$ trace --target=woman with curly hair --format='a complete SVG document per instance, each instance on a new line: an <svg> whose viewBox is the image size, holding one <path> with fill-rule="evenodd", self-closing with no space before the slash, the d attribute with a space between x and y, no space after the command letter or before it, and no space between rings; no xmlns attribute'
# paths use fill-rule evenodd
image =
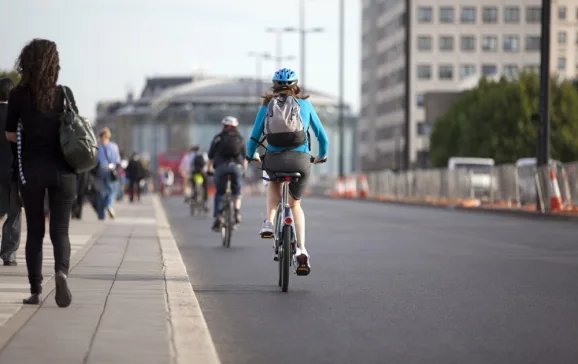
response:
<svg viewBox="0 0 578 364"><path fill-rule="evenodd" d="M60 148L59 137L60 117L63 111L65 99L63 92L67 93L73 108L78 112L71 89L64 87L64 91L57 84L60 68L58 51L55 42L43 39L34 39L23 48L16 64L16 69L21 75L21 82L10 92L6 123L6 135L9 140L18 144L18 161L19 183L27 220L26 261L31 292L31 296L23 300L24 304L39 304L42 300L42 245L45 233L44 198L48 194L50 235L54 250L56 292L55 297L58 307L69 307L72 298L67 281L71 251L69 235L69 223L76 190L76 173L66 162Z"/></svg>

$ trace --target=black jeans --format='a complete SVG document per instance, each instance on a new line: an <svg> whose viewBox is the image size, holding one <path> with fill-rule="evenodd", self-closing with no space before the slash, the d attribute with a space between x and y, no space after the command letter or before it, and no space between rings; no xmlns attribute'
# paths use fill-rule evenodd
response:
<svg viewBox="0 0 578 364"><path fill-rule="evenodd" d="M136 193L137 201L140 201L141 193L140 180L136 181L131 180L129 183L129 201L133 203L135 195Z"/></svg>
<svg viewBox="0 0 578 364"><path fill-rule="evenodd" d="M37 183L21 185L21 193L24 205L27 224L27 234L25 254L29 280L32 294L39 294L42 290L42 267L43 253L42 246L45 233L44 199L46 192L48 195L50 214L49 220L50 236L54 251L55 267L55 272L60 271L68 275L71 251L69 235L69 228L72 206L74 202L76 193L76 176L72 174L60 174L54 183Z"/></svg>

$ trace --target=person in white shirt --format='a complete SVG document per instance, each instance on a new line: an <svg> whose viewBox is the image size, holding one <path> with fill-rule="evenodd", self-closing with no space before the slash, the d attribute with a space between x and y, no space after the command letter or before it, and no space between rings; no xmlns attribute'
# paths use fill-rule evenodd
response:
<svg viewBox="0 0 578 364"><path fill-rule="evenodd" d="M184 203L188 203L191 195L191 182L190 178L191 174L191 165L192 159L197 151L199 150L199 146L194 145L189 148L189 150L182 158L179 167L179 171L183 180L184 190Z"/></svg>

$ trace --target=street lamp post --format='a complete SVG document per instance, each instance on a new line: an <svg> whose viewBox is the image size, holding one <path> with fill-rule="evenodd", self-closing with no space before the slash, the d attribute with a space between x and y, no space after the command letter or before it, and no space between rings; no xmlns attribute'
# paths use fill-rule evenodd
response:
<svg viewBox="0 0 578 364"><path fill-rule="evenodd" d="M307 34L312 33L319 33L324 32L324 28L320 27L308 28L305 27L305 0L299 0L300 4L299 27L297 28L292 27L286 28L287 32L295 32L300 34L300 78L299 82L302 90L305 91L305 86L304 79L305 81L306 61L306 38Z"/></svg>
<svg viewBox="0 0 578 364"><path fill-rule="evenodd" d="M277 62L277 67L278 69L282 68L282 62L284 58L282 54L283 51L282 46L282 34L291 31L289 27L283 28L275 28L270 27L266 28L266 33L274 33L276 36L276 54L275 58Z"/></svg>
<svg viewBox="0 0 578 364"><path fill-rule="evenodd" d="M538 149L537 164L540 168L549 164L550 150L550 58L551 6L551 0L542 0L541 17L541 53L540 76L540 119ZM548 196L548 182L547 184L543 172L540 179L544 188L544 196Z"/></svg>
<svg viewBox="0 0 578 364"><path fill-rule="evenodd" d="M256 60L256 95L259 97L262 91L261 88L262 66L263 60L268 60L274 58L267 52L249 52L248 55L250 57L254 57Z"/></svg>
<svg viewBox="0 0 578 364"><path fill-rule="evenodd" d="M339 108L339 176L343 178L345 174L344 146L345 142L344 113L344 51L344 36L345 18L344 20L345 7L344 0L340 0L339 13L339 28L340 26L339 38Z"/></svg>

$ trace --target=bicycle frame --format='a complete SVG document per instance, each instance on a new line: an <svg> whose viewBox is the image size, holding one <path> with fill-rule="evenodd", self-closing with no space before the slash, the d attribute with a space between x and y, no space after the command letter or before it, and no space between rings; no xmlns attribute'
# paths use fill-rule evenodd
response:
<svg viewBox="0 0 578 364"><path fill-rule="evenodd" d="M292 210L289 205L289 183L292 179L288 177L281 183L281 200L278 206L276 215L275 220L276 220L274 236L275 240L276 253L278 253L280 246L281 233L283 229L283 226L287 225L291 227L291 236L292 254L296 253L295 252L296 237L295 227Z"/></svg>

